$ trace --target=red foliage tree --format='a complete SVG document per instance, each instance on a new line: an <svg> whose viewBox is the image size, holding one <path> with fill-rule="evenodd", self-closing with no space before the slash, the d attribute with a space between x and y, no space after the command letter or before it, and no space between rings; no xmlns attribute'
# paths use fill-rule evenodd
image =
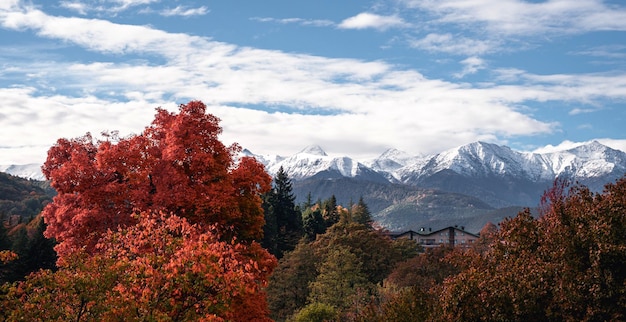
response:
<svg viewBox="0 0 626 322"><path fill-rule="evenodd" d="M61 139L49 150L47 160L42 168L44 173L58 193L53 202L44 209L43 214L47 224L46 237L54 237L59 243L56 248L61 262L72 251L83 248L89 253L94 253L97 242L104 232L137 223L137 218L134 214L149 210L176 214L187 219L192 224L217 225L225 241L236 236L241 243L261 238L264 221L259 194L270 190L271 178L265 172L262 165L252 158L234 159L240 147L236 145L226 147L217 139L221 131L218 118L206 113L206 107L202 102L194 101L182 105L178 114L159 109L152 124L140 134L125 138L119 138L115 135L108 136L105 140L94 140L90 134L74 139Z"/></svg>
<svg viewBox="0 0 626 322"><path fill-rule="evenodd" d="M60 139L50 150L43 171L58 194L42 213L47 225L46 236L57 239L60 269L56 272L42 271L11 287L0 301L5 310L0 318L31 320L146 320L267 321L269 313L264 290L269 275L278 262L254 240L261 239L264 220L260 195L270 189L271 177L266 174L262 165L252 158L234 158L240 149L236 144L226 148L217 138L221 131L216 117L205 113L207 108L203 103L195 101L181 106L178 115L158 108L155 120L140 134L125 138L107 134L105 140L95 141L90 134L74 139Z"/></svg>

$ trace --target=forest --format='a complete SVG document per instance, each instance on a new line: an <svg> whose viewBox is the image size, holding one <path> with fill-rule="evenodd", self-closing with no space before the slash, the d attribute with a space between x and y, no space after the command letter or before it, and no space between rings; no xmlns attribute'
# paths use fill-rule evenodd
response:
<svg viewBox="0 0 626 322"><path fill-rule="evenodd" d="M497 225L487 223L481 231L479 241L468 248L443 247L423 250L414 240L392 238L373 222L366 202L358 195L347 205L339 205L334 197L296 204L291 181L283 170L272 179L256 159L238 156L239 145L225 146L220 140L219 118L207 113L203 102L194 101L181 105L177 113L157 109L154 120L142 133L127 137L104 132L98 140L89 134L73 139L60 138L50 151L42 169L55 193L22 183L2 186L15 195L12 205L2 203L0 233L0 319L7 321L456 321L593 321L626 320L626 177L606 185L602 193L591 192L587 187L558 180L542 196L538 217L527 209ZM3 181L19 179L2 176Z"/></svg>

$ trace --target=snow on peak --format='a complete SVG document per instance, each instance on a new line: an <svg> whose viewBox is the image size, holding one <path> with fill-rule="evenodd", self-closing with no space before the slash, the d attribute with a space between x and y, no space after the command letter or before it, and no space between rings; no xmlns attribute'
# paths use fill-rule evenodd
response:
<svg viewBox="0 0 626 322"><path fill-rule="evenodd" d="M318 145L309 145L299 152L301 154L308 154L320 156L327 156L326 152Z"/></svg>
<svg viewBox="0 0 626 322"><path fill-rule="evenodd" d="M608 151L612 150L612 149L594 140L588 144L578 146L573 148L566 151L565 152L574 154L580 158L600 158L605 155Z"/></svg>
<svg viewBox="0 0 626 322"><path fill-rule="evenodd" d="M458 173L472 176L490 174L522 174L523 170L520 165L521 161L521 153L512 151L511 149L505 146L500 146L495 144L478 141L442 152L432 158L432 162L428 162L432 167L425 172L432 173L445 169L451 169Z"/></svg>
<svg viewBox="0 0 626 322"><path fill-rule="evenodd" d="M384 152L377 158L378 160L385 159L391 160L397 162L401 164L406 164L406 162L417 157L411 155L404 151L399 150L394 148L390 148Z"/></svg>
<svg viewBox="0 0 626 322"><path fill-rule="evenodd" d="M21 165L0 165L0 172L4 172L12 175L28 179L43 181L47 180L46 179L42 172L41 168L41 164L25 164Z"/></svg>
<svg viewBox="0 0 626 322"><path fill-rule="evenodd" d="M415 164L421 158L416 156L411 155L406 152L393 148L388 149L379 156L373 159L368 160L363 163L375 171L383 173L388 173L387 178L398 178L394 176L396 170L403 167L408 165Z"/></svg>

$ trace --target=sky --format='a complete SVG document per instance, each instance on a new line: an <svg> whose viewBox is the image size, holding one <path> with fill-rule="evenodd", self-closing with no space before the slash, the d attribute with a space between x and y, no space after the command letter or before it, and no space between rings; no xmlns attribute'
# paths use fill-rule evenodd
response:
<svg viewBox="0 0 626 322"><path fill-rule="evenodd" d="M118 131L122 136L138 134L152 121L157 106L172 111L192 100L202 100L210 112L221 119L223 143L237 143L257 154L289 156L312 144L320 145L328 154L367 160L392 147L414 155L427 155L472 142L483 141L509 146L514 150L544 152L567 148L595 140L626 152L626 2L594 0L507 0L267 1L118 0L0 0L0 164L43 163L48 149L60 138L74 138L89 132Z"/></svg>

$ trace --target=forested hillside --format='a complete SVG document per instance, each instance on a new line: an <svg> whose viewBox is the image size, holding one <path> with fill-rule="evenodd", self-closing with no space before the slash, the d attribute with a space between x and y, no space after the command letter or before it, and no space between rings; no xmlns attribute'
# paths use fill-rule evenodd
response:
<svg viewBox="0 0 626 322"><path fill-rule="evenodd" d="M18 223L28 221L34 218L52 198L55 194L54 190L51 188L47 182L30 180L25 179L0 172L0 216L4 220L6 225L14 226Z"/></svg>
<svg viewBox="0 0 626 322"><path fill-rule="evenodd" d="M43 218L39 215L44 206L50 202L55 194L47 182L28 180L0 172L0 251L12 251L18 258L8 263L0 263L0 283L22 279L29 273L42 268L55 268L56 255L53 249L54 241L44 237L45 225Z"/></svg>

